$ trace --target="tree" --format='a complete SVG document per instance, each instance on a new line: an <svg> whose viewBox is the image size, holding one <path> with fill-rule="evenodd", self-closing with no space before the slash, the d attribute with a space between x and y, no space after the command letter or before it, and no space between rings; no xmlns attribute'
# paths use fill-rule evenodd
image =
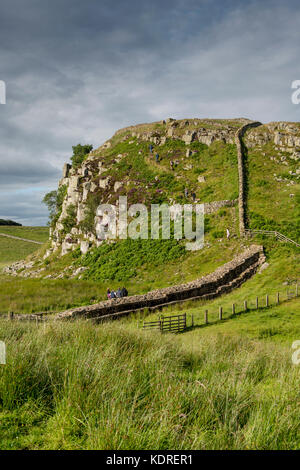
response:
<svg viewBox="0 0 300 470"><path fill-rule="evenodd" d="M83 145L79 144L77 145L72 147L73 151L73 154L71 158L73 168L75 168L81 165L85 158L85 156L91 152L93 148L93 145Z"/></svg>
<svg viewBox="0 0 300 470"><path fill-rule="evenodd" d="M63 201L66 195L67 189L67 185L63 185L58 188L58 191L54 190L46 194L43 199L42 202L47 205L49 212L49 221L51 226L54 226L60 215L62 211L62 207Z"/></svg>
<svg viewBox="0 0 300 470"><path fill-rule="evenodd" d="M49 211L50 219L54 217L56 212L57 206L57 192L58 191L54 190L45 195L42 201L43 203L47 205Z"/></svg>

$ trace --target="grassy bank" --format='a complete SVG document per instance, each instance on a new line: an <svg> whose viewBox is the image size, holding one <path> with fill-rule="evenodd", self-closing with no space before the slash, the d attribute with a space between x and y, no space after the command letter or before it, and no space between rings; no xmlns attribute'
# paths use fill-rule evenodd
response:
<svg viewBox="0 0 300 470"><path fill-rule="evenodd" d="M186 312L189 319L193 314L195 329L185 335L185 341L189 341L187 336L191 335L191 340L196 340L204 335L212 333L223 333L227 335L236 334L245 334L256 339L267 338L277 342L283 342L289 344L300 336L300 297L281 304L277 306L277 292L280 292L280 300L286 300L288 291L295 291L296 281L300 287L299 250L288 245L279 245L271 240L265 242L268 267L255 275L240 287L227 294L210 301L191 301L164 309L161 313L166 315L170 314L174 315ZM208 310L209 325L205 326L204 321L204 311ZM146 320L158 319L158 312L146 316ZM220 305L223 309L223 322L218 322ZM237 315L232 316L232 303L235 303L235 311ZM267 293L269 297L269 308L265 308ZM260 310L256 310L256 297L258 297ZM246 299L248 311L244 314L244 303Z"/></svg>
<svg viewBox="0 0 300 470"><path fill-rule="evenodd" d="M27 313L43 311L63 310L73 306L85 305L106 299L106 291L108 286L113 289L117 289L121 285L125 284L130 295L145 293L154 289L190 281L209 273L238 254L242 249L238 241L217 243L205 249L168 261L154 265L148 262L141 266L128 256L125 267L115 258L116 264L110 269L110 259L101 258L93 260L93 256L91 255L92 262L91 279L26 279L19 277L0 276L0 312L14 311L18 313ZM42 263L44 270L40 275L46 276L52 273L63 272L71 264L77 261L71 253L50 264ZM130 274L130 270L135 270L135 275L128 280L121 281L114 279L93 279L93 273L97 274L98 270L101 266L101 261L103 262L101 274L105 270L106 276L117 267L119 273ZM149 247L149 252L153 258L156 252Z"/></svg>
<svg viewBox="0 0 300 470"><path fill-rule="evenodd" d="M0 269L4 266L23 259L35 252L41 247L34 243L9 238L0 236ZM28 227L6 226L0 226L0 233L44 243L49 239L49 227Z"/></svg>
<svg viewBox="0 0 300 470"><path fill-rule="evenodd" d="M27 239L37 241L44 243L44 242L48 241L49 237L49 227L44 226L44 227L23 226L19 227L15 226L0 226L0 233L1 233Z"/></svg>
<svg viewBox="0 0 300 470"><path fill-rule="evenodd" d="M0 369L0 443L2 449L260 449L297 449L300 443L298 414L299 402L299 370L291 364L290 353L287 349L237 336L228 338L217 335L203 337L192 350L180 345L180 337L139 332L129 325L113 324L98 326L78 322L74 324L58 323L39 326L1 322L0 324L0 336L7 344L7 364Z"/></svg>

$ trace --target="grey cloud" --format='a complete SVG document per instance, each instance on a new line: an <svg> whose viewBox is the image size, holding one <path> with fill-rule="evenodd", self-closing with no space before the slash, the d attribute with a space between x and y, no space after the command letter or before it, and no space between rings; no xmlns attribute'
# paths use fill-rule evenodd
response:
<svg viewBox="0 0 300 470"><path fill-rule="evenodd" d="M16 189L24 188L28 189L26 216L27 224L40 219L46 222L46 213L34 189L43 185L47 189L55 189L63 163L69 159L72 145L82 142L98 146L119 128L131 124L156 120L172 115L177 118L192 117L248 117L264 121L277 120L299 120L300 108L291 104L291 80L299 79L298 72L300 14L295 0L283 3L276 0L256 1L169 0L145 2L136 0L125 1L91 0L54 0L50 1L26 0L26 9L23 0L2 0L0 7L0 79L7 81L7 105L0 107L0 210L12 218L20 196Z"/></svg>

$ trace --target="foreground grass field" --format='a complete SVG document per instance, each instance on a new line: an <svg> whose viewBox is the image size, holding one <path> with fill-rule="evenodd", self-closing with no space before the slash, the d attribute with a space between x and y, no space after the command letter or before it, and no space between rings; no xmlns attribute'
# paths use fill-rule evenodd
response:
<svg viewBox="0 0 300 470"><path fill-rule="evenodd" d="M234 449L298 449L300 444L299 425L300 376L298 368L292 364L290 349L238 336L205 335L192 349L180 345L180 337L141 332L131 326L116 323L96 326L86 323L57 323L38 326L30 324L14 324L1 320L0 325L0 337L7 345L7 364L0 367L0 445L2 449Z"/></svg>

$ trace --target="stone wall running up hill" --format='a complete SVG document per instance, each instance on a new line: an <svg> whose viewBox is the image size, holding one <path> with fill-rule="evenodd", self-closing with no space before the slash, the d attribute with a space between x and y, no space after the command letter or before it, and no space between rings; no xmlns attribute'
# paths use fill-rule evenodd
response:
<svg viewBox="0 0 300 470"><path fill-rule="evenodd" d="M183 284L156 290L143 295L137 295L119 299L112 299L93 305L76 308L57 314L56 320L71 319L79 317L91 318L98 317L105 317L112 318L124 315L146 308L154 309L173 303L180 302L190 299L209 299L230 291L239 286L254 274L255 274L258 268L265 260L262 246L256 245L251 245L248 249L231 261L220 267L212 273L199 279Z"/></svg>

